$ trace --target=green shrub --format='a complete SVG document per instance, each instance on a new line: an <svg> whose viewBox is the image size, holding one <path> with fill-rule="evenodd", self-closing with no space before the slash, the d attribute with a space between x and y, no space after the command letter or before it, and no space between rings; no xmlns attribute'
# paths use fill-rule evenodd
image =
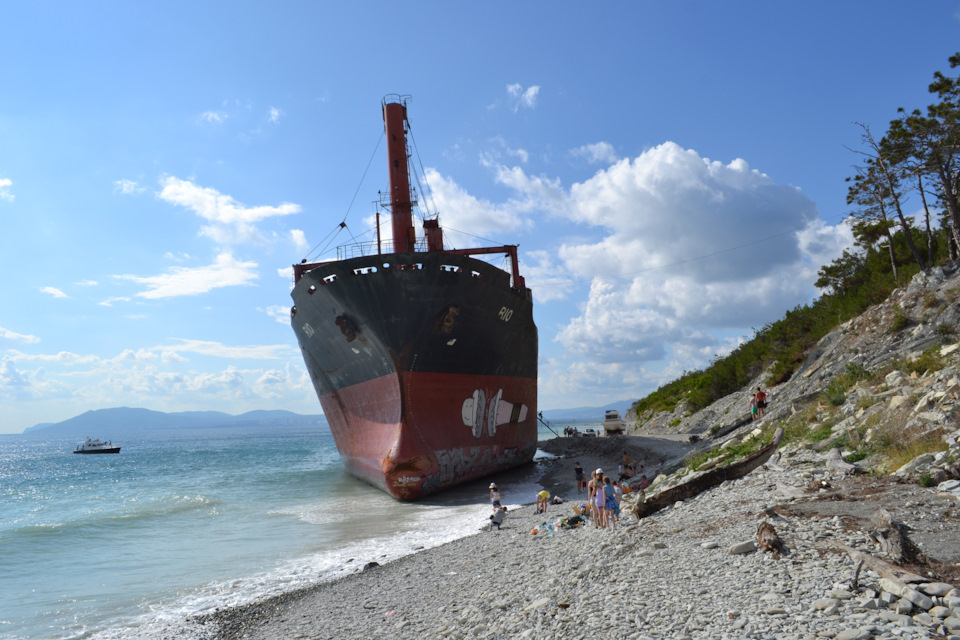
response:
<svg viewBox="0 0 960 640"><path fill-rule="evenodd" d="M871 455L868 451L856 451L843 457L845 461L851 464L865 459Z"/></svg>
<svg viewBox="0 0 960 640"><path fill-rule="evenodd" d="M896 333L906 328L909 324L909 319L901 308L897 307L894 311L889 328L888 327L890 333Z"/></svg>
<svg viewBox="0 0 960 640"><path fill-rule="evenodd" d="M825 387L821 394L824 399L834 406L841 406L846 400L846 388L842 381L837 378Z"/></svg>

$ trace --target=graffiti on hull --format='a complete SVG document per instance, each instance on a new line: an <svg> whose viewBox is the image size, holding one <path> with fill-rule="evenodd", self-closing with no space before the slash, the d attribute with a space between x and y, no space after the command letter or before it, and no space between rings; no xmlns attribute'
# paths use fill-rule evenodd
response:
<svg viewBox="0 0 960 640"><path fill-rule="evenodd" d="M521 448L515 447L500 448L500 447L480 446L433 451L437 462L437 470L429 474L422 485L423 491L429 491L467 479L476 477L515 465L533 457L535 446L531 444Z"/></svg>

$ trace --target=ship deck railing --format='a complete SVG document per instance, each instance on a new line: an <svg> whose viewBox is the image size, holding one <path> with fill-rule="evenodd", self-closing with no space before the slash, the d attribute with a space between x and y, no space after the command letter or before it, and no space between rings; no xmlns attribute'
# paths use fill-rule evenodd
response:
<svg viewBox="0 0 960 640"><path fill-rule="evenodd" d="M370 242L356 243L338 246L337 249L337 260L343 260L358 257L371 256L385 254L390 254L394 252L392 241ZM420 239L414 244L414 252L427 252L427 243L425 239Z"/></svg>

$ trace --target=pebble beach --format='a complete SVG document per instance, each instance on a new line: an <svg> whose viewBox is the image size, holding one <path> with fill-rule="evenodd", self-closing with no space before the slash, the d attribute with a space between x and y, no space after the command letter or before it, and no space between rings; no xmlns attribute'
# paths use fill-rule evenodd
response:
<svg viewBox="0 0 960 640"><path fill-rule="evenodd" d="M912 484L867 481L851 487L825 469L815 453L797 450L741 479L723 484L638 522L626 508L616 529L596 529L591 525L545 532L543 525L572 515L577 496L571 486L552 490L571 501L550 507L547 514L536 514L532 503L510 509L502 530L480 530L474 535L380 565L371 559L363 572L243 607L223 610L194 620L203 636L214 639L429 638L775 638L779 639L960 638L960 546L957 501ZM901 590L867 567L858 573L844 546L876 555L878 546L867 531L864 518L879 505L889 509L927 554L913 569L930 580ZM755 548L758 525L765 522L774 526L784 546L782 557ZM573 465L573 458L559 458L549 463L544 485L563 483Z"/></svg>

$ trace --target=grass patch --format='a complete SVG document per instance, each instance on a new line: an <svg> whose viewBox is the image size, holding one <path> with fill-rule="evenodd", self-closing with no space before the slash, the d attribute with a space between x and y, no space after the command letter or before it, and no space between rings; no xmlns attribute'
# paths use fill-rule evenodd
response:
<svg viewBox="0 0 960 640"><path fill-rule="evenodd" d="M902 359L894 361L894 368L898 369L908 374L913 373L921 375L929 371L938 371L944 368L945 365L943 359L940 355L938 346L934 346L923 352L919 357L909 360Z"/></svg>
<svg viewBox="0 0 960 640"><path fill-rule="evenodd" d="M833 434L832 425L828 423L821 424L816 429L809 433L808 438L811 442L819 442L827 439Z"/></svg>
<svg viewBox="0 0 960 640"><path fill-rule="evenodd" d="M948 450L939 433L935 433L913 438L908 438L895 443L883 452L887 458L889 469L894 470L898 469L920 455Z"/></svg>
<svg viewBox="0 0 960 640"><path fill-rule="evenodd" d="M752 437L731 446L717 447L687 456L684 465L693 471L703 464L715 458L722 457L725 461L734 462L757 452L772 440L773 431L764 430L758 437Z"/></svg>
<svg viewBox="0 0 960 640"><path fill-rule="evenodd" d="M834 378L825 388L821 394L822 398L834 406L840 406L846 401L847 391L861 381L871 379L871 374L862 366L853 362L848 362L843 373Z"/></svg>

